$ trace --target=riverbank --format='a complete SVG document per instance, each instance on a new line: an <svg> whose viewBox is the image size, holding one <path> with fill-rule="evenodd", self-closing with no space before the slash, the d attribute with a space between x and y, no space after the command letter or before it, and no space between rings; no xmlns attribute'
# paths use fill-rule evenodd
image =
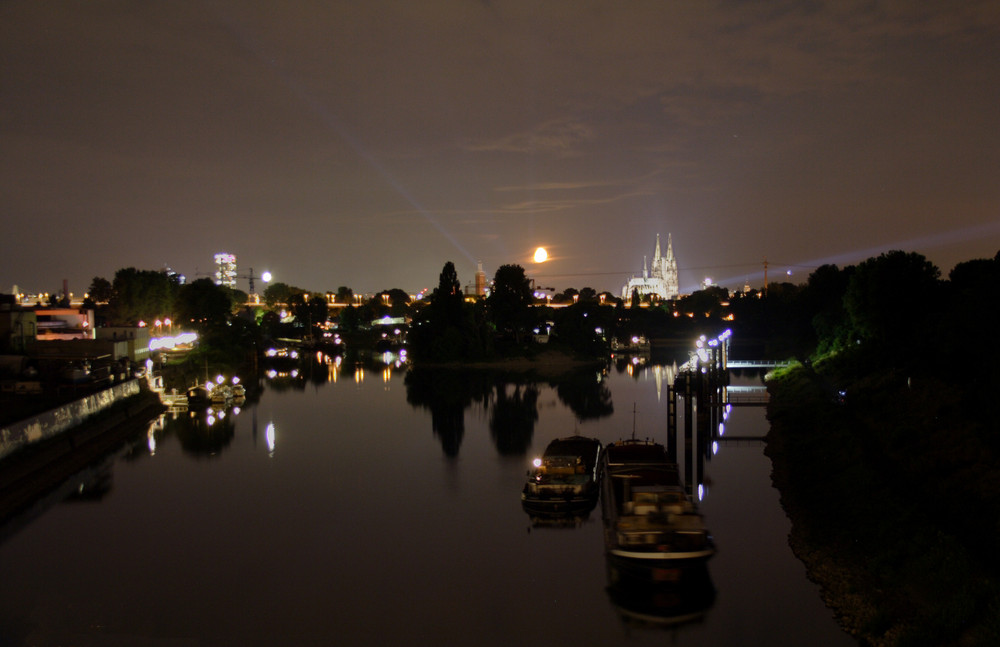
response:
<svg viewBox="0 0 1000 647"><path fill-rule="evenodd" d="M996 575L997 506L996 463L991 448L976 436L975 422L957 420L953 394L942 383L885 375L853 382L844 396L841 380L821 369L801 367L775 376L769 383L768 417L771 424L766 452L773 462L772 479L793 526L788 540L797 557L806 565L809 577L821 585L825 601L846 631L866 645L965 645L1000 644L1000 589Z"/></svg>
<svg viewBox="0 0 1000 647"><path fill-rule="evenodd" d="M0 520L6 519L64 480L117 447L129 436L142 430L150 421L164 410L156 393L142 391L88 418L80 424L49 438L21 448L0 461Z"/></svg>

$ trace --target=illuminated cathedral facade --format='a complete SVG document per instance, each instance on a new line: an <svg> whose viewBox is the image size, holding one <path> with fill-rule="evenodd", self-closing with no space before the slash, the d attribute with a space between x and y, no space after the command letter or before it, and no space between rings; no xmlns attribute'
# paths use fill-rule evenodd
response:
<svg viewBox="0 0 1000 647"><path fill-rule="evenodd" d="M640 296L653 295L662 300L675 299L679 294L679 286L677 265L672 248L672 239L669 233L666 254L661 256L660 238L658 233L651 268L647 268L646 260L644 256L642 277L631 277L622 289L622 299L628 302L635 290Z"/></svg>

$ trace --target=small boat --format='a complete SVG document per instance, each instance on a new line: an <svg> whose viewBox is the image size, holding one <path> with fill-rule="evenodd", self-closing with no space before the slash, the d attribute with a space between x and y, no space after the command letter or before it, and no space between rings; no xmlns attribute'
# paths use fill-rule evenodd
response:
<svg viewBox="0 0 1000 647"><path fill-rule="evenodd" d="M214 404L225 404L232 400L233 396L231 388L227 385L223 384L221 385L215 386L211 392L211 402Z"/></svg>
<svg viewBox="0 0 1000 647"><path fill-rule="evenodd" d="M203 409L208 407L211 402L211 395L206 387L199 385L191 386L187 391L187 399L189 409Z"/></svg>
<svg viewBox="0 0 1000 647"><path fill-rule="evenodd" d="M575 436L556 439L549 443L542 456L534 460L534 470L530 472L521 494L522 508L533 517L577 517L586 515L595 508L599 494L598 469L602 443L598 439Z"/></svg>
<svg viewBox="0 0 1000 647"><path fill-rule="evenodd" d="M651 350L651 344L648 338L642 335L636 335L621 340L616 337L612 338L610 345L612 352L627 354L648 354Z"/></svg>
<svg viewBox="0 0 1000 647"><path fill-rule="evenodd" d="M601 498L606 548L609 558L647 564L665 564L710 558L715 551L712 539L693 501L687 496L679 476L677 465L669 460L663 445L648 441L631 439L612 443L605 447L601 464L602 491Z"/></svg>

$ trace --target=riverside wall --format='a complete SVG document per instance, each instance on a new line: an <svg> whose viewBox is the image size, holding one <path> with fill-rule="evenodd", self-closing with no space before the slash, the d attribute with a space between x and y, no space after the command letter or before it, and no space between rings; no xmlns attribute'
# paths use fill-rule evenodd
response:
<svg viewBox="0 0 1000 647"><path fill-rule="evenodd" d="M0 428L0 460L20 448L58 435L83 423L88 417L105 409L117 402L140 392L139 379L132 379L104 390L65 404L31 418Z"/></svg>

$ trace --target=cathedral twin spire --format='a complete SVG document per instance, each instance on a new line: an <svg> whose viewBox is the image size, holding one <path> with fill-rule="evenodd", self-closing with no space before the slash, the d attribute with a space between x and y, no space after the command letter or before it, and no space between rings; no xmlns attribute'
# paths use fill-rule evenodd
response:
<svg viewBox="0 0 1000 647"><path fill-rule="evenodd" d="M642 278L632 278L623 288L622 297L627 300L635 289L642 296L648 294L654 294L661 299L669 299L676 298L679 294L677 267L672 248L672 235L668 233L666 256L661 255L660 237L657 233L651 272L647 267L646 257L644 255Z"/></svg>

